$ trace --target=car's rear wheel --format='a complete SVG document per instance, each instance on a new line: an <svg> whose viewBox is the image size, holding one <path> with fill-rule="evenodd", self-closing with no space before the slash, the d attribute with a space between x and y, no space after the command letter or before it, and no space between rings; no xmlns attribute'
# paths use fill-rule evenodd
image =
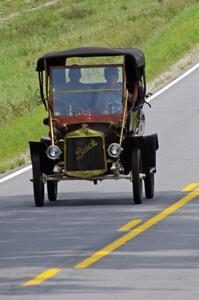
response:
<svg viewBox="0 0 199 300"><path fill-rule="evenodd" d="M146 176L144 180L145 190L145 194L147 199L152 199L154 196L154 173L151 173L147 175Z"/></svg>
<svg viewBox="0 0 199 300"><path fill-rule="evenodd" d="M56 201L57 199L57 181L48 181L47 183L47 187L48 197L49 201Z"/></svg>
<svg viewBox="0 0 199 300"><path fill-rule="evenodd" d="M42 207L44 204L44 184L42 179L41 164L40 154L36 152L32 154L32 161L33 179L33 185L34 195L35 205L38 207Z"/></svg>
<svg viewBox="0 0 199 300"><path fill-rule="evenodd" d="M137 148L135 148L132 152L131 162L132 164L132 181L133 193L134 203L137 204L141 204L142 202L142 180L141 176L142 170L142 166L141 151Z"/></svg>

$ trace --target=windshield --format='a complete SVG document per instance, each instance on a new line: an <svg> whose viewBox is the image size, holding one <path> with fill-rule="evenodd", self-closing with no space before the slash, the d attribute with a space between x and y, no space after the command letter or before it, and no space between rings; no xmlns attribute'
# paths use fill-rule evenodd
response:
<svg viewBox="0 0 199 300"><path fill-rule="evenodd" d="M122 81L123 83L122 65L109 65L109 66L69 67L71 68L53 67L51 70L52 96L53 102L53 112L55 116L67 116L90 115L115 114L122 113L122 94L123 90Z"/></svg>

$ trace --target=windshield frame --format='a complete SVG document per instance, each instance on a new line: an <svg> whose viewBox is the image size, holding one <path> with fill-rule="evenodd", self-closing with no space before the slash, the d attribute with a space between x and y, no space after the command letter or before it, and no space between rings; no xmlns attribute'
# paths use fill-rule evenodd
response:
<svg viewBox="0 0 199 300"><path fill-rule="evenodd" d="M50 73L49 98L50 108L52 113L52 117L58 120L62 123L72 124L76 123L93 122L117 122L121 120L123 115L124 107L124 96L126 91L125 84L125 77L124 64L112 64L108 63L110 64L94 64L84 65L86 64L80 65L81 64L76 65L56 66L54 66L50 67ZM121 90L122 88L122 93L121 100L122 108L121 112L117 113L107 114L102 114L80 115L56 115L54 111L53 86L53 70L58 69L73 69L77 68L78 69L85 68L89 69L90 68L105 68L108 67L117 67L121 68L122 72L122 80L121 84L122 84Z"/></svg>

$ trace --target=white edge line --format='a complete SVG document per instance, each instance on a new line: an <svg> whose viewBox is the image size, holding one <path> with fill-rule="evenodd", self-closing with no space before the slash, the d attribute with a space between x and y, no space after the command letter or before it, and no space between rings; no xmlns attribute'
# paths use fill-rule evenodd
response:
<svg viewBox="0 0 199 300"><path fill-rule="evenodd" d="M198 68L199 67L199 62L180 76L158 91L146 100L149 102L160 95L161 94L177 83L181 80L183 79ZM25 167L4 177L1 180L0 178L0 183L2 183L15 177L31 169L32 167L33 166L29 165Z"/></svg>
<svg viewBox="0 0 199 300"><path fill-rule="evenodd" d="M0 183L2 183L11 179L31 169L33 167L30 165L27 166L22 168L10 174L5 176L6 177L0 178Z"/></svg>
<svg viewBox="0 0 199 300"><path fill-rule="evenodd" d="M199 63L198 63L195 65L180 76L161 89L158 91L153 95L147 99L147 102L149 102L164 92L177 83L183 79L198 68L199 67Z"/></svg>

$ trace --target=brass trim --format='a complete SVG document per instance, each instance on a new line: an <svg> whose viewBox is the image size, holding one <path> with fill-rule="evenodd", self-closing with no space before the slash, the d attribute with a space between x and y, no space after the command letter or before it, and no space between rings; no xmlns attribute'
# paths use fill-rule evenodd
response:
<svg viewBox="0 0 199 300"><path fill-rule="evenodd" d="M123 138L123 134L125 125L126 117L127 106L128 96L128 89L126 92L125 102L123 116L122 125L119 144L121 146Z"/></svg>
<svg viewBox="0 0 199 300"><path fill-rule="evenodd" d="M69 177L65 175L61 176L45 175L45 180L48 181L65 181L82 180L86 180L91 181L95 179L96 180L101 180L99 181L106 180L117 180L126 179L132 181L132 174L130 173L127 175L120 174L119 178L113 175L104 175L93 178L91 177L84 178L78 177L80 178L74 177ZM29 180L33 182L33 178L29 178L31 179Z"/></svg>
<svg viewBox="0 0 199 300"><path fill-rule="evenodd" d="M83 178L94 177L103 174L107 171L106 149L105 144L105 138L103 133L99 131L94 130L87 127L88 128L82 128L69 133L65 135L64 142L64 162L65 174L69 176L75 177L79 177ZM67 145L66 140L69 138L82 138L85 137L100 137L102 138L103 148L104 159L105 167L104 169L93 170L75 171L68 171L67 168ZM91 149L93 148L91 144ZM88 149L87 153L89 151Z"/></svg>
<svg viewBox="0 0 199 300"><path fill-rule="evenodd" d="M65 169L66 176L67 175L72 177L87 178L92 178L105 173L108 170L104 169L100 169L102 170L96 170L80 171L67 171L67 173Z"/></svg>

